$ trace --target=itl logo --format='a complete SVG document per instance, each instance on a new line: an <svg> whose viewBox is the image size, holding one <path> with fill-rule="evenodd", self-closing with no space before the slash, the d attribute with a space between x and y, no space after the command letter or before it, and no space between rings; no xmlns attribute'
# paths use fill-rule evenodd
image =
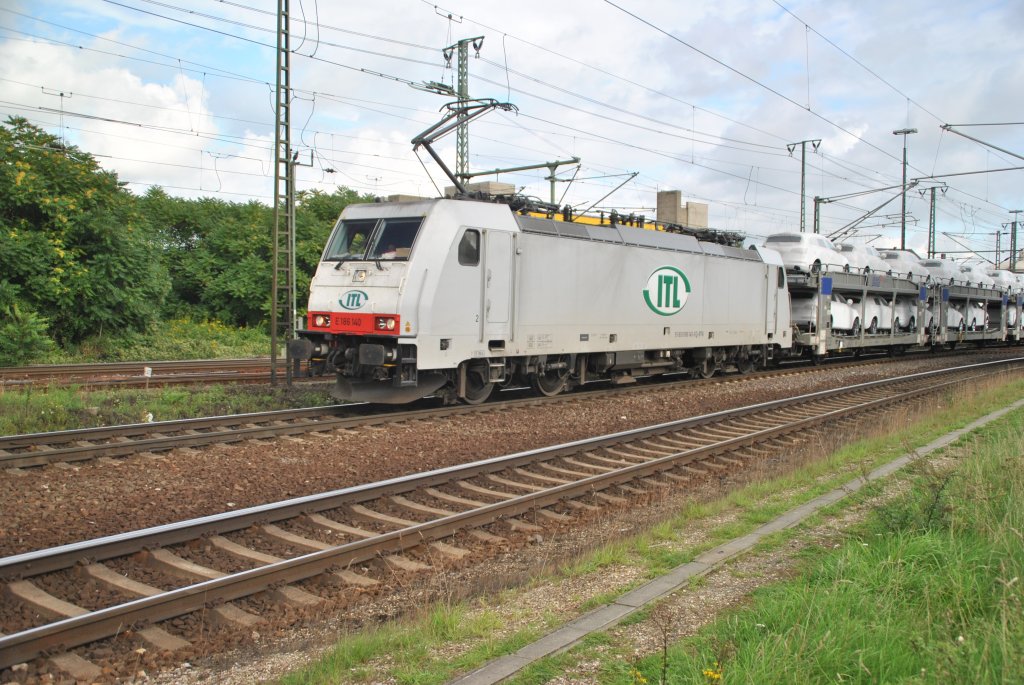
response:
<svg viewBox="0 0 1024 685"><path fill-rule="evenodd" d="M689 294L691 290L688 280L682 271L672 266L664 266L654 271L649 277L646 288L643 292L644 298L649 308L656 313L663 316L670 316L680 311L686 303Z"/></svg>
<svg viewBox="0 0 1024 685"><path fill-rule="evenodd" d="M368 301L368 295L362 291L354 290L346 292L338 301L339 305L344 309L349 310L358 310Z"/></svg>

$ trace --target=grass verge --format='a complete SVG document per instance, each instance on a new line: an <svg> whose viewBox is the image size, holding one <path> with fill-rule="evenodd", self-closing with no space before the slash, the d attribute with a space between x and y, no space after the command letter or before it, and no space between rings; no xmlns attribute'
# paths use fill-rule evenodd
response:
<svg viewBox="0 0 1024 685"><path fill-rule="evenodd" d="M268 356L270 351L270 339L267 331L258 327L242 328L226 325L218 321L194 321L185 317L161 322L148 332L132 334L106 334L88 339L76 345L55 349L42 357L33 360L33 364L59 364L105 362L243 358Z"/></svg>
<svg viewBox="0 0 1024 685"><path fill-rule="evenodd" d="M1019 410L961 440L945 452L949 458L939 468L914 468L909 490L873 512L867 522L852 529L840 549L814 551L801 575L792 581L768 586L756 592L751 606L722 617L695 636L669 647L666 659L654 654L629 667L609 659L606 682L648 682L701 683L712 681L762 683L797 682L1024 683L1024 534L1024 471L1020 468L1024 429L1024 411Z"/></svg>
<svg viewBox="0 0 1024 685"><path fill-rule="evenodd" d="M1024 381L1004 379L945 394L932 402L929 408L917 414L909 413L877 427L877 435L811 462L790 475L753 484L713 502L689 505L674 518L635 539L615 542L537 583L558 583L564 579L604 574L612 567L638 567L642 578L652 577L724 541L751 530L770 518L841 484L858 472L863 473L903 453L1024 395ZM634 574L615 591L580 599L569 612L522 614L522 590L510 590L494 603L479 601L445 606L445 611L454 611L470 620L480 615L496 616L472 634L441 636L429 626L436 607L424 607L406 620L340 638L336 647L322 659L281 679L284 685L355 682L442 683L497 656L512 652L530 639L641 583ZM658 682L662 661L633 661L609 646L607 636L592 636L575 652L540 662L521 674L515 682L541 683L562 672L579 659L599 659L606 666L601 669L601 682ZM697 678L678 682L710 682L721 676L725 655L712 640L701 652L691 642L677 648L679 654L692 656L687 672ZM790 682L789 675L764 678L753 677L746 682ZM707 534L697 542L690 541L690 531L704 525ZM786 535L775 536L776 543Z"/></svg>
<svg viewBox="0 0 1024 685"><path fill-rule="evenodd" d="M325 385L284 387L235 384L169 388L88 390L71 386L44 386L15 390L0 389L0 435L20 434L132 423L273 410L334 403Z"/></svg>

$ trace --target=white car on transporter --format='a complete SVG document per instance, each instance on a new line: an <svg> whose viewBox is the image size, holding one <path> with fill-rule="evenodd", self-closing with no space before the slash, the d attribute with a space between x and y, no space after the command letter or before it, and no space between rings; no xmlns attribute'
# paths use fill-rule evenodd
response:
<svg viewBox="0 0 1024 685"><path fill-rule="evenodd" d="M952 306L947 304L945 308L946 316L946 328L950 330L962 330L964 326L964 318L961 312ZM939 309L939 303L933 302L929 308L927 313L928 319L927 325L928 329L932 329L933 324L938 328L938 323L936 319Z"/></svg>
<svg viewBox="0 0 1024 685"><path fill-rule="evenodd" d="M868 245L859 245L848 243L844 243L837 246L838 250L848 260L851 271L863 273L879 273L883 274L889 271L890 267L886 261L882 259L877 249Z"/></svg>
<svg viewBox="0 0 1024 685"><path fill-rule="evenodd" d="M988 269L984 272L994 281L996 289L1002 292L1009 293L1017 292L1018 286L1016 275L1007 270L999 269Z"/></svg>
<svg viewBox="0 0 1024 685"><path fill-rule="evenodd" d="M912 251L894 249L880 251L881 258L888 263L890 272L893 277L909 280L918 283L922 283L926 281L929 275L928 270L920 264L920 258Z"/></svg>
<svg viewBox="0 0 1024 685"><path fill-rule="evenodd" d="M893 309L887 300L877 295L869 295L860 301L853 301L853 308L859 312L863 308L863 322L865 322L865 329L868 334L874 334L880 331L890 331L892 327Z"/></svg>
<svg viewBox="0 0 1024 685"><path fill-rule="evenodd" d="M807 233L778 233L767 236L764 246L779 253L787 270L808 273L823 271L843 271L850 265L848 259L838 252L834 244L827 238L819 234Z"/></svg>
<svg viewBox="0 0 1024 685"><path fill-rule="evenodd" d="M845 299L837 293L833 293L829 298L829 329L859 336L860 330L860 319L859 306L855 304L853 300ZM816 293L807 294L799 293L791 293L791 322L803 331L816 332L818 297Z"/></svg>
<svg viewBox="0 0 1024 685"><path fill-rule="evenodd" d="M916 327L917 321L916 317L917 307L917 300L909 297L898 297L890 303L894 311L894 320L893 324L897 330L912 332Z"/></svg>
<svg viewBox="0 0 1024 685"><path fill-rule="evenodd" d="M934 259L920 259L919 264L926 269L930 277L931 282L944 285L953 285L962 280L963 277L959 265L950 260L933 258Z"/></svg>
<svg viewBox="0 0 1024 685"><path fill-rule="evenodd" d="M967 300L966 305L956 305L957 309L963 317L962 329L970 331L980 331L987 330L989 323L989 316L984 302L973 300Z"/></svg>
<svg viewBox="0 0 1024 685"><path fill-rule="evenodd" d="M986 273L985 267L975 264L965 264L960 266L961 272L961 278L970 286L978 287L995 288L997 283Z"/></svg>

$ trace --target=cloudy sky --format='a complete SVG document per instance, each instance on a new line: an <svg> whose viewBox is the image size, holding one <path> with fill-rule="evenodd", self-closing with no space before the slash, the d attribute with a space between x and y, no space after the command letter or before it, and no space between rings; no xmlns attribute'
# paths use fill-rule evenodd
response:
<svg viewBox="0 0 1024 685"><path fill-rule="evenodd" d="M1005 255L1012 209L1024 209L1024 170L994 171L1023 165L1024 107L1023 1L886 0L617 0L509 1L429 0L292 0L292 142L300 157L299 187L331 190L339 185L381 195L402 193L432 196L449 181L424 151L415 154L409 140L438 121L449 98L412 87L429 81L454 85L456 60L447 63L442 49L462 39L484 37L478 55L470 48L470 95L514 104L517 110L488 112L469 129L471 172L580 157L581 165L560 166L555 198L566 204L653 214L657 190L680 189L685 200L708 203L711 225L757 236L799 228L801 163L799 141L821 140L806 146L806 223L811 230L814 195L833 200L820 205L822 233L834 233L891 199L872 216L855 225L855 239L885 248L899 243L903 137L892 132L908 128L908 178L931 177L907 192L907 245L925 254L932 186L946 185L935 192L939 249L994 255L997 231ZM155 183L173 194L272 203L276 1L267 0L0 0L0 114L22 116L91 153L139 194ZM544 200L551 194L546 169L496 177ZM444 161L455 167L455 134L436 144Z"/></svg>

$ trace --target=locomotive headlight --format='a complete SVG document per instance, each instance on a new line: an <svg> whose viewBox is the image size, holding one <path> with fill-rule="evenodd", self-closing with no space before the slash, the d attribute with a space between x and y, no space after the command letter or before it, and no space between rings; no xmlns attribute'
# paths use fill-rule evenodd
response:
<svg viewBox="0 0 1024 685"><path fill-rule="evenodd" d="M325 315L316 315L314 318L314 324L318 327L330 327L330 317Z"/></svg>
<svg viewBox="0 0 1024 685"><path fill-rule="evenodd" d="M394 331L397 325L394 317L380 316L382 317L375 317L375 329L382 331Z"/></svg>

